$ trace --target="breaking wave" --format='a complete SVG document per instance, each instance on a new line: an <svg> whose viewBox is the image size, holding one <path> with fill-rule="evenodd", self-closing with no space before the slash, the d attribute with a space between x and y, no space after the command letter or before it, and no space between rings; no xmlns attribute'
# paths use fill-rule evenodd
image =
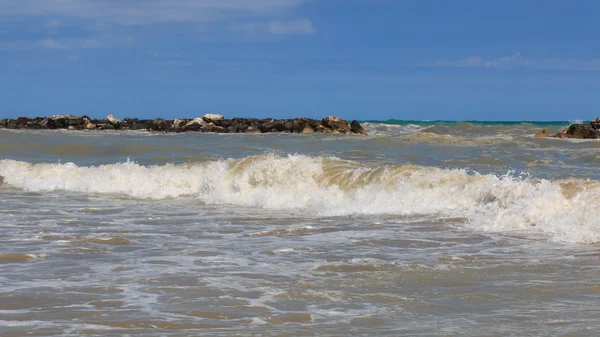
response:
<svg viewBox="0 0 600 337"><path fill-rule="evenodd" d="M297 155L283 156L265 155L242 158L177 165L143 166L132 162L86 167L71 163L57 164L35 164L7 159L0 160L0 174L6 184L28 191L70 191L87 193L116 194L142 199L161 199L183 197L194 197L207 204L223 204L283 210L297 210L308 216L330 216L384 214L417 216L455 217L468 219L468 225L476 229L490 231L527 230L543 232L558 240L585 243L600 242L600 183L596 181L572 180L553 181L507 175L503 176L473 173L458 169L445 169L407 165L369 167L356 162L332 158Z"/></svg>
<svg viewBox="0 0 600 337"><path fill-rule="evenodd" d="M369 135L404 135L417 133L427 129L432 126L428 126L413 124L408 124L404 125L392 124L379 123L371 122L363 122L362 125Z"/></svg>

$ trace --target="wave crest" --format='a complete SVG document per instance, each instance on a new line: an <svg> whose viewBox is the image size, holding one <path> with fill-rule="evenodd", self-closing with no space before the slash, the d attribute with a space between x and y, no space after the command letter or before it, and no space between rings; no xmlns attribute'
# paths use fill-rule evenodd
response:
<svg viewBox="0 0 600 337"><path fill-rule="evenodd" d="M6 159L0 161L0 173L5 183L29 191L54 191L61 190L87 193L118 194L141 199L160 199L182 197L194 197L208 204L224 204L271 209L302 211L304 215L327 216L383 214L468 218L470 227L482 230L500 231L525 229L544 232L559 240L578 242L600 242L600 220L596 212L600 207L600 186L599 182L578 180L554 181L476 173L472 174L460 169L445 169L407 165L369 167L356 162L332 158L293 155L287 156L266 155L243 158L177 165L143 166L132 162L86 167L73 164L34 164Z"/></svg>

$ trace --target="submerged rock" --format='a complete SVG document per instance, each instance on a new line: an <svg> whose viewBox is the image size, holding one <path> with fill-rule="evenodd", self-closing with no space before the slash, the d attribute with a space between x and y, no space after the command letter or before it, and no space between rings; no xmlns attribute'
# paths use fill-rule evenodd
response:
<svg viewBox="0 0 600 337"><path fill-rule="evenodd" d="M549 137L549 136L548 132L544 129L545 130L542 130L538 132L533 136L536 138L545 137Z"/></svg>

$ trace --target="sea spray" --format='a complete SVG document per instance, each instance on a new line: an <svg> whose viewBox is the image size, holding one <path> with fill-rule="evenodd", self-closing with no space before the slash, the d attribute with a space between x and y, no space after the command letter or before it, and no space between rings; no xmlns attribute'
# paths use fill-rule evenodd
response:
<svg viewBox="0 0 600 337"><path fill-rule="evenodd" d="M72 163L47 163L35 164L7 159L0 160L0 173L6 184L28 191L42 192L59 191L122 195L140 199L160 199L184 197L196 198L206 204L229 205L301 212L305 216L379 215L456 217L469 219L464 225L477 230L495 231L518 230L537 231L552 235L557 240L576 242L600 242L600 219L596 213L600 206L600 185L597 181L575 180L544 180L506 175L470 173L462 169L446 169L409 165L396 165L369 167L357 162L328 157L262 155L243 158L174 165L143 166L130 161L116 164L96 166L78 166Z"/></svg>

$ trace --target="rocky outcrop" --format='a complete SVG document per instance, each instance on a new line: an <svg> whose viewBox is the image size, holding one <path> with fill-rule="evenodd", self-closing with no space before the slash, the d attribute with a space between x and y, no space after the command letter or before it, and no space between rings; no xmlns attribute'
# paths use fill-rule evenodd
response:
<svg viewBox="0 0 600 337"><path fill-rule="evenodd" d="M600 118L597 118L588 124L573 124L568 127L564 129L559 133L555 134L551 136L544 130L537 132L534 137L548 137L561 138L584 139L600 139Z"/></svg>
<svg viewBox="0 0 600 337"><path fill-rule="evenodd" d="M16 119L0 119L0 129L44 129L91 130L141 130L153 132L178 132L235 133L272 133L276 132L291 133L321 133L344 134L367 134L363 127L355 120L350 123L346 120L332 115L320 120L306 118L284 119L270 119L241 118L225 119L223 115L207 114L200 118L186 119L176 119L170 120L159 118L151 120L142 120L135 118L127 118L120 120L111 114L105 119L92 119L87 116L58 115L50 117L38 117L33 119L25 117L20 117Z"/></svg>
<svg viewBox="0 0 600 337"><path fill-rule="evenodd" d="M593 128L591 124L573 124L567 128L565 134L561 133L561 136L566 138L587 139L595 139L599 138L600 134L599 130Z"/></svg>

